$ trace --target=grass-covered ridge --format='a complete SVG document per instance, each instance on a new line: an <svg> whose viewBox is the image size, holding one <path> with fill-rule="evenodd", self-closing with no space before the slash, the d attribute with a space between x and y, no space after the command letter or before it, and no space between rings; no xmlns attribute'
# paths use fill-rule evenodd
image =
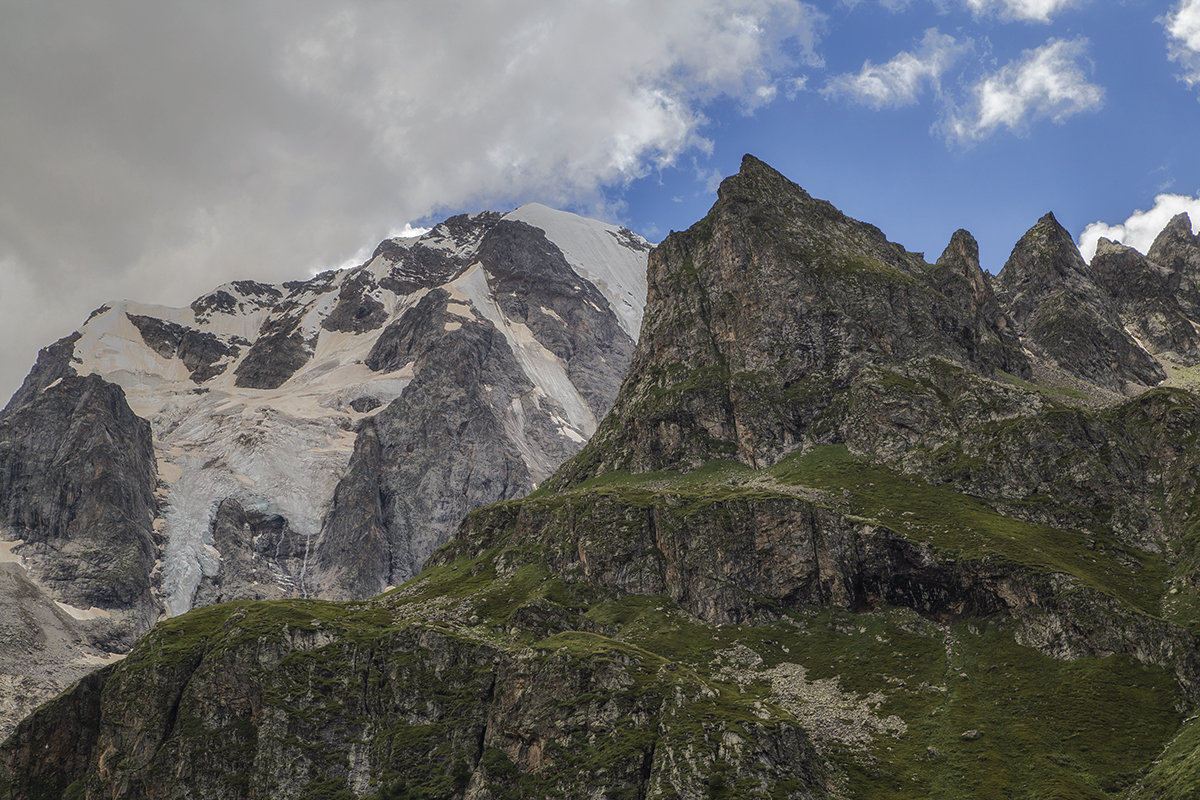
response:
<svg viewBox="0 0 1200 800"><path fill-rule="evenodd" d="M204 608L161 624L113 672L106 690L120 721L112 730L161 729L161 744L104 767L124 781L180 769L213 772L202 790L330 798L462 797L469 786L488 786L495 797L582 797L602 785L609 796L661 800L680 796L772 800L817 795L859 800L1053 797L1116 800L1140 780L1148 797L1184 797L1196 786L1191 728L1181 728L1181 696L1174 673L1126 654L1068 659L1022 645L1022 623L1003 614L938 622L908 608L878 605L867 611L805 603L763 603L762 612L732 624L710 624L665 594L630 593L590 579L585 569L634 570L661 557L633 541L656 514L656 534L701 551L687 569L717 564L700 532L736 531L761 508L791 510L901 537L944 559L1004 564L1030 573L1068 575L1073 585L1153 619L1163 579L1162 563L1093 531L1060 530L1012 519L981 500L855 459L844 447L829 446L792 456L765 470L719 460L687 473L608 473L561 492L545 491L479 512L490 527L474 542L471 525L417 578L377 600L347 604L307 601L236 603ZM258 765L288 763L285 780ZM582 540L560 540L570 530Z"/></svg>
<svg viewBox="0 0 1200 800"><path fill-rule="evenodd" d="M548 599L561 611L560 631L540 639L523 639L532 652L592 664L637 663L630 692L661 691L662 680L684 687L696 698L672 724L673 736L700 736L716 728L744 737L755 721L789 722L804 728L832 769L827 780L836 797L853 798L1116 798L1137 780L1179 728L1178 697L1173 676L1163 669L1142 665L1127 655L1059 661L1015 642L1011 623L1002 618L969 620L950 625L932 623L905 609L881 609L870 614L812 607L746 625L709 625L680 610L668 597L609 594L581 584L565 584L551 576L533 582L523 567L507 574L491 573L489 584L457 599L480 636L510 636L517 608L544 606ZM397 608L431 602L430 584L451 586L450 571L470 575L480 564L464 558L417 579L391 598ZM628 746L612 739L604 744L606 752ZM504 553L492 550L487 557L505 559Z"/></svg>
<svg viewBox="0 0 1200 800"><path fill-rule="evenodd" d="M1156 616L1167 572L1159 557L1122 545L1102 531L1071 531L1033 524L997 512L984 500L873 465L852 456L843 446L828 446L786 459L768 472L780 483L849 493L848 504L853 514L885 526L941 551L972 559L1001 559L1034 570L1071 575L1090 588L1112 596L1143 613Z"/></svg>
<svg viewBox="0 0 1200 800"><path fill-rule="evenodd" d="M864 523L885 528L947 556L974 561L1007 563L1038 573L1067 575L1083 586L1114 598L1142 615L1160 616L1162 598L1169 572L1160 556L1123 544L1103 529L1067 530L1032 523L1000 513L987 501L870 463L851 454L844 446L832 445L789 456L771 468L756 471L736 461L717 460L689 472L632 473L619 470L591 478L566 491L539 490L512 505L546 508L605 499L634 509L668 506L682 517L711 515L720 503L802 499Z"/></svg>

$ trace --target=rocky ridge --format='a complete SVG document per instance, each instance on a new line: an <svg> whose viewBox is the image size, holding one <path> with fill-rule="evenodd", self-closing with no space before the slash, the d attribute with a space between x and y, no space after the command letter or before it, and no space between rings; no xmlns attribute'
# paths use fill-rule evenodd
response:
<svg viewBox="0 0 1200 800"><path fill-rule="evenodd" d="M292 600L212 606L157 626L123 663L101 670L25 722L0 749L0 796L183 798L194 784L208 797L558 797L723 798L1193 797L1200 784L1195 705L1200 696L1200 567L1194 545L1200 398L1187 387L1185 340L1157 350L1141 344L1165 306L1193 320L1181 290L1149 306L1114 291L1120 285L1189 286L1200 248L1177 220L1147 257L1114 249L1121 263L1083 267L1053 216L1036 223L995 280L982 273L971 236L961 231L932 265L747 157L706 218L651 252L644 329L615 405L585 448L531 495L475 511L416 579L377 599L343 606ZM381 446L365 443L364 470L384 460Z"/></svg>

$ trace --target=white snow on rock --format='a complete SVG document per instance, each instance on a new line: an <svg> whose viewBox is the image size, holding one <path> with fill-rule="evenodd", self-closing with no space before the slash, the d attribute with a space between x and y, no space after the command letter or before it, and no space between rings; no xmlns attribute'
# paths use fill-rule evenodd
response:
<svg viewBox="0 0 1200 800"><path fill-rule="evenodd" d="M520 221L544 231L548 239L561 249L567 261L578 274L592 283L604 294L626 333L636 342L640 330L646 293L646 254L650 246L646 240L618 226L607 224L535 203L529 203L505 215L504 219ZM626 241L639 245L632 248Z"/></svg>
<svg viewBox="0 0 1200 800"><path fill-rule="evenodd" d="M212 523L219 503L233 497L247 509L284 516L292 530L315 543L338 481L345 472L353 450L355 425L366 415L350 407L358 398L375 397L380 409L401 395L413 376L411 365L400 371L374 373L363 363L383 328L417 305L428 289L401 296L376 284L395 266L411 269L382 255L360 268L319 274L306 285L271 286L242 281L221 285L188 308L172 308L121 301L100 309L81 327L72 365L79 375L96 374L123 387L133 412L151 423L163 500L155 527L166 536L159 571L164 604L172 617L189 610L202 579L218 574L221 556L212 542ZM526 438L524 418L537 409L549 413L563 437L579 445L595 431L598 420L568 375L565 363L537 340L527 326L507 318L491 294L484 269L476 262L443 287L452 295L448 311L464 320L485 319L502 333L535 390L501 410L505 429L538 482L558 465ZM623 329L636 340L646 291L646 242L621 228L530 203L504 216L541 228L582 278L594 283L608 301ZM315 347L311 359L276 390L236 387L236 368L280 302L294 303L286 313L299 316L301 335ZM149 317L213 335L238 352L222 361L224 371L197 386L180 357L164 357L148 346L128 315ZM341 284L360 271L370 277L368 295L382 304L389 320L368 333L334 332L320 326L336 305ZM458 240L443 223L419 237L391 240L405 249L419 245L447 252L467 266L478 248L483 229L465 231ZM308 591L302 584L283 588L302 597ZM450 332L463 324L449 321L444 328Z"/></svg>
<svg viewBox="0 0 1200 800"><path fill-rule="evenodd" d="M538 342L526 325L515 322L506 317L488 289L487 279L481 266L476 265L446 286L452 298L465 300L504 335L527 377L542 394L557 401L567 414L569 424L586 438L594 432L597 424L595 416L575 385L569 379L564 362Z"/></svg>

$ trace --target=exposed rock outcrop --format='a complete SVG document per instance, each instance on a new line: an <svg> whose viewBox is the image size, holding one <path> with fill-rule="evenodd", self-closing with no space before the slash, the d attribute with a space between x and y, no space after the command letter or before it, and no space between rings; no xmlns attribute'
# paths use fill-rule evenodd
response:
<svg viewBox="0 0 1200 800"><path fill-rule="evenodd" d="M1019 327L1026 342L1066 372L1112 391L1124 392L1128 383L1153 387L1167 376L1155 359L1138 344L1125 329L1117 309L1107 293L1100 289L1070 236L1051 214L1047 214L1019 240L996 280L1002 304Z"/></svg>
<svg viewBox="0 0 1200 800"><path fill-rule="evenodd" d="M39 581L60 600L81 608L136 609L151 619L157 616L150 575L157 555L152 526L156 504L153 494L157 477L150 426L131 411L120 388L97 377L66 376L41 392L35 399L0 418L0 516L8 539L22 542L15 550Z"/></svg>

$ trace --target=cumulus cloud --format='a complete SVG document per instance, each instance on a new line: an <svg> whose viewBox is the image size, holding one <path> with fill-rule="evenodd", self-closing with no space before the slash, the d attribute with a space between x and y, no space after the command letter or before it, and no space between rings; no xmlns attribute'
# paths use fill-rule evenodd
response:
<svg viewBox="0 0 1200 800"><path fill-rule="evenodd" d="M876 65L867 60L858 73L834 76L822 91L827 97L847 97L855 101L876 108L899 107L917 103L919 93L928 85L938 89L942 75L962 54L969 45L957 41L954 37L940 33L937 29L928 29L915 52L901 52L886 63Z"/></svg>
<svg viewBox="0 0 1200 800"><path fill-rule="evenodd" d="M1148 251L1154 240L1174 216L1180 213L1188 213L1193 223L1193 232L1200 223L1200 196L1193 197L1165 193L1156 196L1154 206L1148 210L1136 210L1124 223L1113 224L1097 221L1088 225L1078 239L1078 245L1085 259L1090 262L1095 253L1099 239L1103 237L1123 244L1144 253Z"/></svg>
<svg viewBox="0 0 1200 800"><path fill-rule="evenodd" d="M1046 23L1050 22L1053 16L1064 9L1079 5L1079 0L964 0L967 7L978 15L996 15L1002 18Z"/></svg>
<svg viewBox="0 0 1200 800"><path fill-rule="evenodd" d="M1174 10L1163 19L1168 38L1168 51L1171 59L1181 64L1184 70L1181 78L1190 86L1200 85L1200 0L1181 0Z"/></svg>
<svg viewBox="0 0 1200 800"><path fill-rule="evenodd" d="M604 191L705 147L703 106L720 95L752 107L769 102L802 64L817 65L822 13L801 0L661 0L641 5L615 2L414 0L401 4L359 0L256 0L231 5L115 2L89 4L31 3L6 16L0 38L0 251L0 329L9 362L0 364L0 391L9 392L30 364L35 346L75 328L89 309L116 296L180 305L229 278L290 279L341 260L408 223L453 207L501 207L526 199L604 209ZM23 286L20 305L8 287Z"/></svg>
<svg viewBox="0 0 1200 800"><path fill-rule="evenodd" d="M1059 124L1071 116L1100 108L1104 99L1104 89L1089 82L1081 63L1087 48L1086 40L1054 40L1037 49L1026 51L1020 60L1012 62L973 86L971 92L972 98L965 112L952 112L947 122L947 133L951 139L966 144L982 140L1002 128L1022 132L1032 119L1049 119Z"/></svg>

